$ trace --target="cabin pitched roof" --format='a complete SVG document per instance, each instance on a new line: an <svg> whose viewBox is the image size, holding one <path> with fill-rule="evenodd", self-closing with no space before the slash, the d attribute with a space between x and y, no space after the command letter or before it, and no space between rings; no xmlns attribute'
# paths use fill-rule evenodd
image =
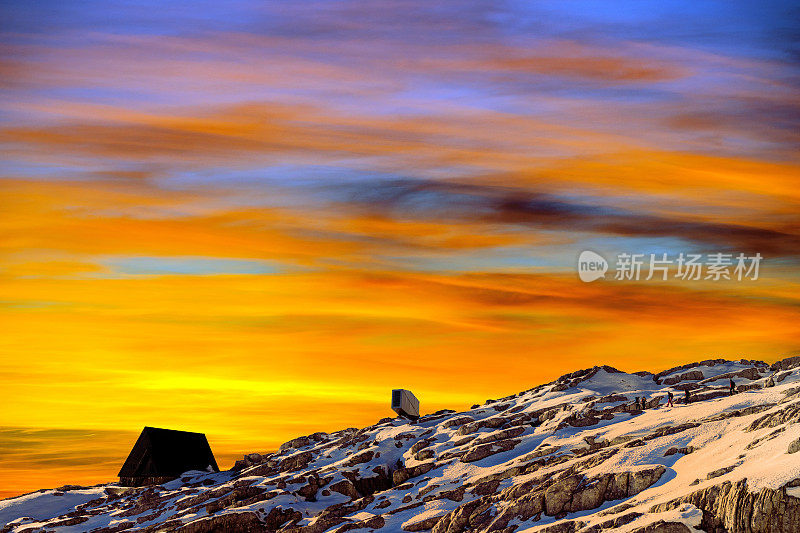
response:
<svg viewBox="0 0 800 533"><path fill-rule="evenodd" d="M210 465L215 472L219 470L205 434L159 428L145 427L141 433L118 475L120 477L180 476L183 472L190 470L206 470Z"/></svg>

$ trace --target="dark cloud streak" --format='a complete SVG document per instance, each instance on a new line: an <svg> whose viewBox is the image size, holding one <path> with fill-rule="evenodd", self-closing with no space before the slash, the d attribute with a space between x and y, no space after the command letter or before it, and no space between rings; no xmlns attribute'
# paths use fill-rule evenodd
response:
<svg viewBox="0 0 800 533"><path fill-rule="evenodd" d="M516 188L411 179L405 180L392 180L382 183L366 183L346 194L347 200L360 209L375 213L388 213L397 218L410 218L446 220L452 223L463 222L537 227L543 229L570 232L586 232L615 236L656 238L663 237L677 238L723 249L753 253L758 252L781 256L800 256L800 234L788 227L787 231L723 222L684 220L566 199L552 194Z"/></svg>

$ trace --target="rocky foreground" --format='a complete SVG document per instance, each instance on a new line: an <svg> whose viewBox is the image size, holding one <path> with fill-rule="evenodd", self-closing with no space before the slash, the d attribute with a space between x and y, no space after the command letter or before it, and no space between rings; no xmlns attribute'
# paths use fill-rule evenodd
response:
<svg viewBox="0 0 800 533"><path fill-rule="evenodd" d="M769 365L756 361L709 360L661 372L628 374L605 366L568 374L553 382L498 400L490 400L465 412L442 411L425 416L415 423L389 417L368 428L314 434L287 442L275 453L246 455L232 470L217 473L189 472L166 485L122 491L113 484L89 488L64 487L0 501L0 529L3 533L43 531L109 533L119 531L242 532L281 531L286 533L407 532L457 533L470 532L693 532L800 532L800 374L800 356ZM675 393L676 406L665 407L667 390ZM734 379L738 392L729 397L730 378ZM645 397L645 410L635 404L635 397ZM691 403L684 404L684 389L691 390Z"/></svg>

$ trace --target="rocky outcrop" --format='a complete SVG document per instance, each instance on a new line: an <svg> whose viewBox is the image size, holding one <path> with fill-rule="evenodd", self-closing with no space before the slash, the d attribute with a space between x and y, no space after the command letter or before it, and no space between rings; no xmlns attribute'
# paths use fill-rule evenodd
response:
<svg viewBox="0 0 800 533"><path fill-rule="evenodd" d="M346 496L354 500L360 498L360 494L356 489L354 484L349 480L345 479L335 483L331 484L328 489Z"/></svg>
<svg viewBox="0 0 800 533"><path fill-rule="evenodd" d="M355 522L349 522L344 524L333 531L333 533L344 533L348 531L359 529L365 529L376 530L385 526L385 519L381 516L372 516L374 517Z"/></svg>
<svg viewBox="0 0 800 533"><path fill-rule="evenodd" d="M313 460L313 455L309 452L303 452L298 454L292 455L280 462L279 466L282 471L296 471L307 467Z"/></svg>
<svg viewBox="0 0 800 533"><path fill-rule="evenodd" d="M694 371L687 372L677 376L673 376L663 379L662 383L666 385L671 385L679 383L683 381L692 381L703 380L704 376L702 372L698 370L692 370Z"/></svg>
<svg viewBox="0 0 800 533"><path fill-rule="evenodd" d="M682 448L673 447L669 448L664 454L665 457L677 454L678 453L685 455L691 454L694 450L694 446L688 446L686 447L680 447Z"/></svg>
<svg viewBox="0 0 800 533"><path fill-rule="evenodd" d="M613 367L606 365L597 366L587 369L580 370L560 376L556 381L557 387L560 385L565 389L571 387L575 387L594 376L601 370L603 370L609 373L622 373L621 371Z"/></svg>
<svg viewBox="0 0 800 533"><path fill-rule="evenodd" d="M771 412L764 415L755 420L748 426L747 431L754 431L759 429L776 427L788 423L800 423L800 402L788 405L777 411Z"/></svg>
<svg viewBox="0 0 800 533"><path fill-rule="evenodd" d="M512 450L516 444L520 442L519 440L509 439L481 445L471 449L466 453L460 457L460 461L465 462L473 462L478 461L495 454Z"/></svg>
<svg viewBox="0 0 800 533"><path fill-rule="evenodd" d="M432 462L424 463L408 468L403 467L396 470L392 473L392 485L397 486L403 484L408 480L424 474L431 470L436 464Z"/></svg>
<svg viewBox="0 0 800 533"><path fill-rule="evenodd" d="M789 370L800 366L800 356L792 356L778 361L771 365L770 369L773 371L784 370Z"/></svg>
<svg viewBox="0 0 800 533"><path fill-rule="evenodd" d="M422 531L429 530L440 520L441 516L436 516L430 517L418 521L403 525L402 528L404 531L413 532L417 532Z"/></svg>
<svg viewBox="0 0 800 533"><path fill-rule="evenodd" d="M310 435L296 438L284 443L279 446L279 451L283 451L293 449L297 449L309 446L310 445L322 442L327 442L329 439L329 435L323 432L318 432Z"/></svg>
<svg viewBox="0 0 800 533"><path fill-rule="evenodd" d="M347 471L342 472L343 476L350 480L358 493L362 496L369 496L377 492L389 489L393 486L393 475L388 468L381 466L377 466L371 470L371 475L360 475L355 472Z"/></svg>
<svg viewBox="0 0 800 533"><path fill-rule="evenodd" d="M791 442L788 448L787 453L792 454L796 453L800 451L800 438L797 439Z"/></svg>
<svg viewBox="0 0 800 533"><path fill-rule="evenodd" d="M443 427L448 428L457 427L474 421L473 417L467 416L458 416L460 417L455 417L447 421L443 425Z"/></svg>
<svg viewBox="0 0 800 533"><path fill-rule="evenodd" d="M736 377L751 380L758 380L761 376L757 368L752 367L736 371L722 374L705 379L700 384L707 384L725 380L729 380ZM667 384L665 379L664 383Z"/></svg>
<svg viewBox="0 0 800 533"><path fill-rule="evenodd" d="M700 490L666 503L655 505L650 512L661 512L674 509L686 503L691 503L703 511L702 529L710 533L795 533L800 531L800 499L787 494L785 488L774 490L765 488L753 493L748 489L747 481L743 479L735 483L727 482Z"/></svg>
<svg viewBox="0 0 800 533"><path fill-rule="evenodd" d="M713 367L719 364L727 363L728 361L724 359L714 359L712 360L704 360L699 362L686 364L674 367L658 373L653 376L653 381L659 382L664 377L679 371L704 366Z"/></svg>
<svg viewBox="0 0 800 533"><path fill-rule="evenodd" d="M242 512L240 513L232 513L199 520L172 530L178 533L226 533L231 531L235 531L245 533L262 533L271 530L265 523L261 521L256 513L252 512ZM291 517L300 518L300 516L289 515L281 524L287 522ZM274 531L278 527L271 529Z"/></svg>
<svg viewBox="0 0 800 533"><path fill-rule="evenodd" d="M263 455L259 453L250 453L252 454L247 454L241 459L236 461L231 470L240 470L262 464L267 463L271 466L275 466L275 461L271 460L272 454Z"/></svg>
<svg viewBox="0 0 800 533"><path fill-rule="evenodd" d="M569 513L594 509L606 502L632 496L652 486L667 470L661 465L633 472L610 473L589 479L577 474L568 475L558 480L540 479L509 487L498 494L482 497L464 504L442 517L433 529L433 533L461 533L467 531L492 531L505 529L511 522L525 521L543 515L561 517Z"/></svg>
<svg viewBox="0 0 800 533"><path fill-rule="evenodd" d="M683 523L677 522L668 522L661 520L658 521L643 527L632 530L631 533L692 533L692 530L688 526Z"/></svg>

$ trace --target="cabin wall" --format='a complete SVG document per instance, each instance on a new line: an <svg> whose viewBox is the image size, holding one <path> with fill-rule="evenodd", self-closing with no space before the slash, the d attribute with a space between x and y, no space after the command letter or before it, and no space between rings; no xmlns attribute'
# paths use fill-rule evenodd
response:
<svg viewBox="0 0 800 533"><path fill-rule="evenodd" d="M177 476L151 476L145 477L141 476L133 477L122 477L121 475L119 485L129 487L134 487L152 485L159 485L177 479Z"/></svg>
<svg viewBox="0 0 800 533"><path fill-rule="evenodd" d="M402 409L407 416L415 417L419 417L419 403L415 396L409 391L404 390L402 394Z"/></svg>

